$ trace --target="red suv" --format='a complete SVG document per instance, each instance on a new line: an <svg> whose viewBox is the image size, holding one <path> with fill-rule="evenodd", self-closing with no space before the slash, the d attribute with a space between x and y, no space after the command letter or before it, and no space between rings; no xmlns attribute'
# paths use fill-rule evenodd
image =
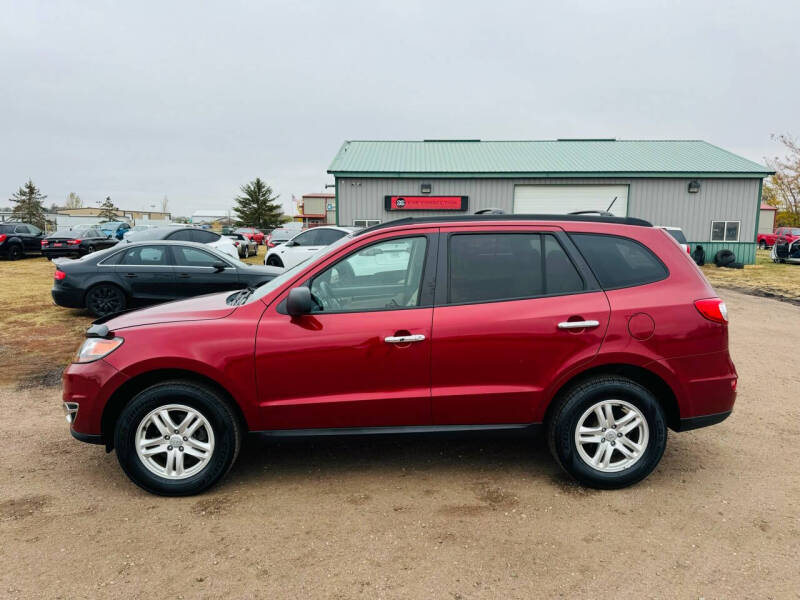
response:
<svg viewBox="0 0 800 600"><path fill-rule="evenodd" d="M663 231L638 218L483 215L467 217L402 219L350 234L259 288L214 294L96 320L64 378L63 401L73 437L115 449L122 468L135 483L151 492L168 495L192 495L213 485L231 468L247 431L279 436L489 430L545 430L554 458L581 483L598 488L620 488L640 481L654 469L664 452L668 428L681 431L718 423L731 414L738 377L729 355L726 308L688 255Z"/></svg>

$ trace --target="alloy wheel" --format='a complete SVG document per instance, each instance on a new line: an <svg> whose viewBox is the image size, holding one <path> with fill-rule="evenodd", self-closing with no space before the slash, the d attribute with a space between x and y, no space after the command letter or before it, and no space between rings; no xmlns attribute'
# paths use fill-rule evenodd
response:
<svg viewBox="0 0 800 600"><path fill-rule="evenodd" d="M194 408L179 404L170 404L157 408L146 415L137 427L135 441L137 455L144 466L151 472L161 477L172 480L186 479L202 471L209 463L214 453L215 441L213 430L207 418Z"/></svg>
<svg viewBox="0 0 800 600"><path fill-rule="evenodd" d="M90 291L87 303L89 309L94 313L98 315L105 315L121 311L124 307L124 299L120 291L113 287L107 285L103 285L95 288Z"/></svg>
<svg viewBox="0 0 800 600"><path fill-rule="evenodd" d="M574 435L575 443L579 456L588 466L599 471L609 473L622 471L631 467L639 461L646 451L649 439L649 429L645 415L634 405L624 400L610 399L595 403L584 412L578 420Z"/></svg>

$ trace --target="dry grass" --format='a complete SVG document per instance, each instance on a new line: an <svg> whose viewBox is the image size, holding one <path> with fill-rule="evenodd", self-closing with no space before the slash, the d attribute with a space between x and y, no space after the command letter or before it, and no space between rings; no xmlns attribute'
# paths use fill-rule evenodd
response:
<svg viewBox="0 0 800 600"><path fill-rule="evenodd" d="M81 342L86 329L94 318L86 311L54 306L50 292L53 281L54 266L44 258L26 258L15 262L0 259L0 358L0 385L11 384L26 387L33 385L58 385L61 370L68 364ZM258 256L250 257L246 262L254 264L263 264L265 248L260 246Z"/></svg>
<svg viewBox="0 0 800 600"><path fill-rule="evenodd" d="M53 280L54 266L44 258L27 258L14 262L0 260L0 354L3 358L0 368L0 384L25 382L57 384L59 373L67 364L81 342L84 332L93 318L87 312L54 306L50 293Z"/></svg>
<svg viewBox="0 0 800 600"><path fill-rule="evenodd" d="M705 265L702 269L705 275L713 286L731 288L757 295L775 296L800 303L800 265L784 264L776 264L771 261L769 251L757 250L756 265L747 265L742 269L716 268L713 263Z"/></svg>

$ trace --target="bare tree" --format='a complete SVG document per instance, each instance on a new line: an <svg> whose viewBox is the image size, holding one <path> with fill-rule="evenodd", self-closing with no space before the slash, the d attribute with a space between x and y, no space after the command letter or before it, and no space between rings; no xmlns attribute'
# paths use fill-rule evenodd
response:
<svg viewBox="0 0 800 600"><path fill-rule="evenodd" d="M64 207L68 209L82 208L83 204L82 200L79 195L73 192L70 192L65 203Z"/></svg>
<svg viewBox="0 0 800 600"><path fill-rule="evenodd" d="M800 144L789 134L772 135L772 137L784 146L786 153L783 157L775 157L767 160L768 166L775 170L775 174L767 181L762 195L768 202L772 201L780 209L777 215L776 224L794 226L800 225Z"/></svg>

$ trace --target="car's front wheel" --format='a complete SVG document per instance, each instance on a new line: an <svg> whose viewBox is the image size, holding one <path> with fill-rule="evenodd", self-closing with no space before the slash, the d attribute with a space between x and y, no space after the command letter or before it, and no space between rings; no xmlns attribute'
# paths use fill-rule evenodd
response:
<svg viewBox="0 0 800 600"><path fill-rule="evenodd" d="M203 492L221 479L233 465L241 445L241 426L225 399L212 389L192 382L173 381L155 385L139 393L123 410L117 422L114 435L115 446L119 463L132 481L151 493L172 496L185 496Z"/></svg>
<svg viewBox="0 0 800 600"><path fill-rule="evenodd" d="M279 267L283 267L283 264L280 258L274 255L272 255L267 259L266 263L268 266Z"/></svg>
<svg viewBox="0 0 800 600"><path fill-rule="evenodd" d="M767 249L767 245L764 239L759 242L759 248L763 250L765 250Z"/></svg>
<svg viewBox="0 0 800 600"><path fill-rule="evenodd" d="M651 392L634 381L619 376L605 376L590 379L573 388L558 400L552 411L548 426L548 441L553 455L561 467L581 483L590 487L609 489L622 488L636 483L646 477L658 464L666 447L667 429L663 409Z"/></svg>

